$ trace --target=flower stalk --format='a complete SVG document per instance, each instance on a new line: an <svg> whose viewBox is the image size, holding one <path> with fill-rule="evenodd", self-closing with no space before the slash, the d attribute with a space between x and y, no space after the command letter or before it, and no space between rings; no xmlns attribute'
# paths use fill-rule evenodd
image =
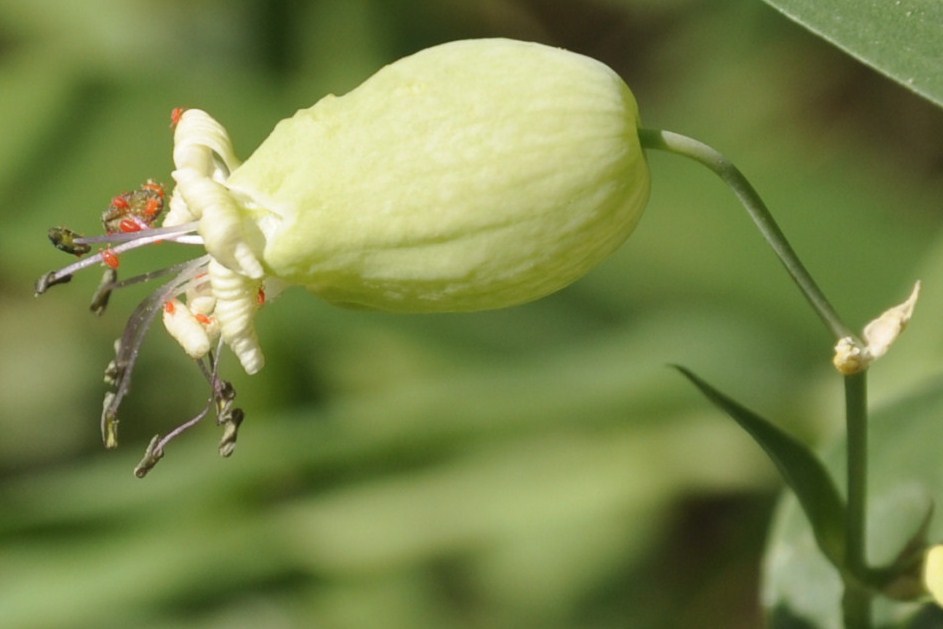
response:
<svg viewBox="0 0 943 629"><path fill-rule="evenodd" d="M760 196L746 178L732 162L715 149L695 139L669 131L643 128L638 131L643 148L662 150L687 157L707 167L721 178L735 193L763 236L814 310L826 326L837 339L854 336L836 312L795 252Z"/></svg>

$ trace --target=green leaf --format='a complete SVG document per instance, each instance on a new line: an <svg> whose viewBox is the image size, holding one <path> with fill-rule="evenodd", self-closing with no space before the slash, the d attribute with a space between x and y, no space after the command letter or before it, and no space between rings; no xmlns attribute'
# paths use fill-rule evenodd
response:
<svg viewBox="0 0 943 629"><path fill-rule="evenodd" d="M818 546L834 565L840 567L844 565L844 532L845 506L825 466L808 447L775 425L716 390L684 367L676 366L708 399L735 420L764 450L776 466L787 484L796 495L812 527Z"/></svg>
<svg viewBox="0 0 943 629"><path fill-rule="evenodd" d="M766 0L766 2L811 31L863 62L937 104L943 106L943 10L943 3L938 0Z"/></svg>

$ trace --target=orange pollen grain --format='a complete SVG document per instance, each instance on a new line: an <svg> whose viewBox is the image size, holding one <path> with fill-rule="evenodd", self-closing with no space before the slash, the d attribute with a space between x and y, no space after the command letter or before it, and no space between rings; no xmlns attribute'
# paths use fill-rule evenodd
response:
<svg viewBox="0 0 943 629"><path fill-rule="evenodd" d="M117 270L119 266L119 259L117 254L110 249L102 249L101 254L102 262L106 265L112 269Z"/></svg>
<svg viewBox="0 0 943 629"><path fill-rule="evenodd" d="M164 197L165 193L164 189L162 185L153 181L149 181L142 186L142 187L147 190L156 194L162 198Z"/></svg>
<svg viewBox="0 0 943 629"><path fill-rule="evenodd" d="M142 229L141 225L133 220L129 219L124 219L120 221L119 226L120 231L126 233L130 233L140 231Z"/></svg>

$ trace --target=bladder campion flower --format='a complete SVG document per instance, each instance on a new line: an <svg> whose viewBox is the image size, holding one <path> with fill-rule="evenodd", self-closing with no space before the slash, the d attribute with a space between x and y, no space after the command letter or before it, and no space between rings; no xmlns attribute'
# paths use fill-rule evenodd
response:
<svg viewBox="0 0 943 629"><path fill-rule="evenodd" d="M218 376L220 344L228 345L250 375L264 364L252 321L260 305L287 284L297 284L336 304L403 312L450 312L502 308L538 299L577 280L618 247L634 229L649 195L649 174L639 142L637 105L627 86L612 69L588 57L542 45L503 39L457 41L431 48L393 63L344 96L328 96L280 123L244 165L236 158L226 130L202 110L173 110L175 186L162 227L153 226L162 209L163 193L153 181L114 200L103 220L108 235L84 238L62 227L49 232L56 247L82 257L97 243L106 248L40 280L36 292L69 279L76 270L101 262L107 267L92 305L100 313L114 288L172 273L176 276L137 308L117 346L117 356L106 374L115 388L106 397L102 423L106 444L115 445L118 406L125 394L143 334L159 311L170 334L199 365L212 386L211 400L199 415L164 437L156 437L137 471L142 476L162 455L167 441L204 417L214 405L226 429L223 451L231 452L242 411L232 408L233 389ZM207 254L169 269L118 282L118 256L131 249L160 240L201 245Z"/></svg>

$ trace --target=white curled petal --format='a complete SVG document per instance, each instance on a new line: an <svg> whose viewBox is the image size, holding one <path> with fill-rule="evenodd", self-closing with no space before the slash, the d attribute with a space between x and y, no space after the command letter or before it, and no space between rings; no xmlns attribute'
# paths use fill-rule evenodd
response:
<svg viewBox="0 0 943 629"><path fill-rule="evenodd" d="M259 279L264 275L264 270L255 252L255 248L262 249L263 237L256 227L243 217L238 204L227 189L220 184L191 170L174 170L173 175L179 192L192 213L200 218L198 230L207 251L218 261L234 270L252 278Z"/></svg>
<svg viewBox="0 0 943 629"><path fill-rule="evenodd" d="M216 303L216 299L211 295L206 295L196 294L192 295L188 294L187 299L187 304L191 311L194 315L198 314L207 315L211 315L214 311Z"/></svg>
<svg viewBox="0 0 943 629"><path fill-rule="evenodd" d="M191 358L198 359L203 358L210 351L211 341L204 326L197 320L185 303L175 299L169 302L163 313L163 321L165 328Z"/></svg>
<svg viewBox="0 0 943 629"><path fill-rule="evenodd" d="M186 302L189 308L194 314L211 315L215 309L216 299L212 291L212 287L208 277L205 277L201 282L190 285L186 291Z"/></svg>
<svg viewBox="0 0 943 629"><path fill-rule="evenodd" d="M208 317L207 321L201 323L212 345L215 345L216 340L219 338L221 329L218 319L215 317Z"/></svg>
<svg viewBox="0 0 943 629"><path fill-rule="evenodd" d="M189 169L205 176L209 176L218 181L224 181L230 173L240 165L240 160L236 157L229 137L224 127L204 111L197 109L189 109L184 112L176 126L174 137L173 159L176 169Z"/></svg>
<svg viewBox="0 0 943 629"><path fill-rule="evenodd" d="M264 357L256 336L253 319L258 308L258 290L261 283L237 273L215 260L210 260L208 270L213 292L217 300L214 312L220 326L220 332L224 341L237 357L248 375L259 371L264 364Z"/></svg>

